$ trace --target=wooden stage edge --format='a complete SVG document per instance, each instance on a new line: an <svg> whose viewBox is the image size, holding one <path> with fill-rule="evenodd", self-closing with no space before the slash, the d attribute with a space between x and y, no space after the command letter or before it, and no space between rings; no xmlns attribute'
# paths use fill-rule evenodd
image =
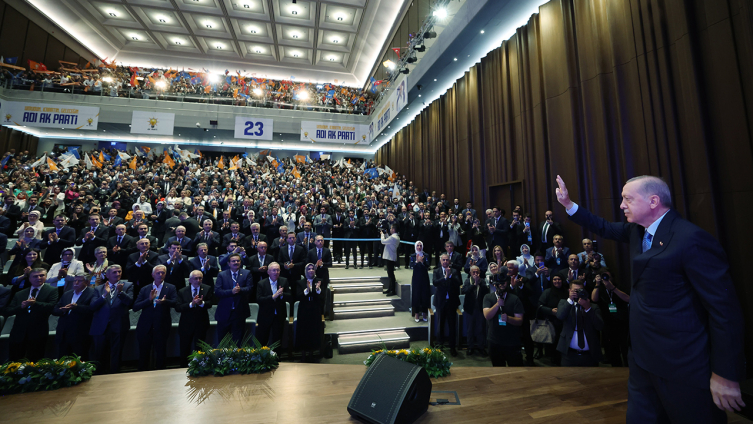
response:
<svg viewBox="0 0 753 424"><path fill-rule="evenodd" d="M161 423L226 422L230 420L258 423L325 423L358 422L349 416L346 407L367 367L358 365L308 364L282 363L276 371L259 375L238 375L219 377L188 378L182 369L97 376L78 386L54 391L4 396L0 398L0 422L31 423L93 423L154 422ZM514 368L454 367L450 376L432 381L434 391L456 391L461 405L432 406L417 422L424 423L470 423L587 422L624 423L627 403L628 368ZM741 417L728 413L730 422L749 422ZM447 398L448 394L432 394L432 399Z"/></svg>

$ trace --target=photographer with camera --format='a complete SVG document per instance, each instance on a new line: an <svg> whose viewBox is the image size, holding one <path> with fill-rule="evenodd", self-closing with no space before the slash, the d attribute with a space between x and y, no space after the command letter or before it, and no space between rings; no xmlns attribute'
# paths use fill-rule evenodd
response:
<svg viewBox="0 0 753 424"><path fill-rule="evenodd" d="M524 366L521 350L521 337L520 328L523 322L524 306L521 300L514 294L509 291L509 278L502 274L495 274L490 281L494 291L484 296L483 303L483 313L487 323L487 338L490 358L493 366Z"/></svg>
<svg viewBox="0 0 753 424"><path fill-rule="evenodd" d="M630 296L616 287L612 280L610 272L605 268L600 268L596 274L594 280L595 286L591 293L591 301L599 305L600 309L604 311L603 317L604 323L601 340L603 345L607 361L614 367L627 366L628 338L628 312Z"/></svg>
<svg viewBox="0 0 753 424"><path fill-rule="evenodd" d="M557 308L557 318L563 322L563 328L559 338L557 350L562 354L562 366L572 366L591 367L598 366L602 356L598 332L603 329L604 324L598 304L591 303L589 294L584 290L583 277L571 280L568 299L560 301Z"/></svg>
<svg viewBox="0 0 753 424"><path fill-rule="evenodd" d="M598 242L586 238L582 240L583 252L578 253L579 260L581 264L586 264L587 267L591 262L597 262L598 266L595 268L606 268L606 264L603 255L599 253Z"/></svg>

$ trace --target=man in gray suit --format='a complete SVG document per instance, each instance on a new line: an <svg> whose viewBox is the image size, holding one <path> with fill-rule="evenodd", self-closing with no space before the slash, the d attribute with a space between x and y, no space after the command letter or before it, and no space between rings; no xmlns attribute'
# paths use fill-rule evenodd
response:
<svg viewBox="0 0 753 424"><path fill-rule="evenodd" d="M324 205L320 209L320 214L313 217L313 221L314 229L317 235L322 235L326 239L331 237L331 229L333 224L332 220L331 215L327 214L327 209ZM328 247L328 240L325 240L325 247Z"/></svg>

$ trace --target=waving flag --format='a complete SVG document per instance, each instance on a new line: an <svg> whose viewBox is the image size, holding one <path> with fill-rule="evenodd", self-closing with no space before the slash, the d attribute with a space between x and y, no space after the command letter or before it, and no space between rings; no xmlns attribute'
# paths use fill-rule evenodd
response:
<svg viewBox="0 0 753 424"><path fill-rule="evenodd" d="M92 156L91 158L91 162L92 162L94 166L100 169L102 168L102 163L100 162Z"/></svg>
<svg viewBox="0 0 753 424"><path fill-rule="evenodd" d="M172 159L167 151L165 151L164 154L163 163L168 164L172 169L175 165L175 161Z"/></svg>
<svg viewBox="0 0 753 424"><path fill-rule="evenodd" d="M284 168L282 163L280 163L277 167L277 169L278 173L283 174L284 172Z"/></svg>
<svg viewBox="0 0 753 424"><path fill-rule="evenodd" d="M376 168L368 168L364 173L364 175L368 175L370 179L373 179L378 177L378 172Z"/></svg>
<svg viewBox="0 0 753 424"><path fill-rule="evenodd" d="M76 157L71 154L66 154L62 156L63 160L61 161L60 165L67 169L68 168L78 165L79 161Z"/></svg>
<svg viewBox="0 0 753 424"><path fill-rule="evenodd" d="M52 159L48 157L47 160L47 164L51 172L56 172L60 169L58 167Z"/></svg>
<svg viewBox="0 0 753 424"><path fill-rule="evenodd" d="M202 153L197 149L196 148L194 154L198 155L199 157L203 157Z"/></svg>
<svg viewBox="0 0 753 424"><path fill-rule="evenodd" d="M220 169L224 169L225 167L224 160L224 156L220 156L220 159L217 165L218 168Z"/></svg>
<svg viewBox="0 0 753 424"><path fill-rule="evenodd" d="M99 157L98 159L101 164L102 162L103 164L104 160L103 152L100 151ZM96 163L95 164L96 166Z"/></svg>
<svg viewBox="0 0 753 424"><path fill-rule="evenodd" d="M0 162L0 166L5 167L11 156L12 155L8 154Z"/></svg>
<svg viewBox="0 0 753 424"><path fill-rule="evenodd" d="M118 155L115 160L114 165L116 167L118 167L122 165L122 160L120 156Z"/></svg>
<svg viewBox="0 0 753 424"><path fill-rule="evenodd" d="M44 163L46 163L47 156L46 155L42 155L44 156L37 161L30 165L31 168L36 168L36 167L41 165Z"/></svg>
<svg viewBox="0 0 753 424"><path fill-rule="evenodd" d="M150 152L150 148L149 147L145 147L137 146L136 149L137 154L139 154L143 156L147 156Z"/></svg>
<svg viewBox="0 0 753 424"><path fill-rule="evenodd" d="M128 154L124 152L118 152L118 155L122 160L126 160L131 159L131 156Z"/></svg>
<svg viewBox="0 0 753 424"><path fill-rule="evenodd" d="M133 170L136 170L137 166L136 157L134 156L131 161L129 165L129 168Z"/></svg>
<svg viewBox="0 0 753 424"><path fill-rule="evenodd" d="M295 155L294 157L296 162L299 163L305 163L306 161L306 160L305 156L301 155Z"/></svg>
<svg viewBox="0 0 753 424"><path fill-rule="evenodd" d="M85 160L85 164L87 169L91 169L93 167L93 163L90 158L90 155L86 155L86 153L84 156Z"/></svg>
<svg viewBox="0 0 753 424"><path fill-rule="evenodd" d="M100 158L100 159L103 163L105 161L109 161L111 160L111 156L106 153L102 152ZM104 158L104 160L101 159Z"/></svg>
<svg viewBox="0 0 753 424"><path fill-rule="evenodd" d="M301 174L300 173L294 165L293 171L292 169L292 174L293 174L295 178L299 179L301 178Z"/></svg>
<svg viewBox="0 0 753 424"><path fill-rule="evenodd" d="M76 157L75 158L80 160L81 158L81 157L78 151L78 147L74 147L70 146L68 148L69 153L74 154L72 155Z"/></svg>

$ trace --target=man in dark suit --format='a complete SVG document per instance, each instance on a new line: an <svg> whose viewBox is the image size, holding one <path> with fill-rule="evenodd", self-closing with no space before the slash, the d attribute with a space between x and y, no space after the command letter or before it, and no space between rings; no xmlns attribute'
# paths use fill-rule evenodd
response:
<svg viewBox="0 0 753 424"><path fill-rule="evenodd" d="M206 244L208 250L208 254L216 257L218 253L218 249L221 245L220 236L218 232L212 231L213 224L211 220L205 218L203 225L203 230L195 236L192 242L195 247L202 243Z"/></svg>
<svg viewBox="0 0 753 424"><path fill-rule="evenodd" d="M150 249L150 241L146 238L138 240L136 244L137 251L129 255L125 270L129 280L134 286L134 296L138 296L138 294L142 288L152 283L151 274L154 267L160 264L159 255Z"/></svg>
<svg viewBox="0 0 753 424"><path fill-rule="evenodd" d="M331 232L333 238L343 238L344 226L346 218L338 207L335 214L332 218L332 223L333 223ZM343 241L333 241L334 258L338 263L342 263Z"/></svg>
<svg viewBox="0 0 753 424"><path fill-rule="evenodd" d="M202 282L206 282L207 285L214 285L214 279L219 273L219 266L217 258L208 254L208 246L204 243L199 243L196 248L197 252L197 256L192 258L188 261L189 267L191 271L197 270L202 272Z"/></svg>
<svg viewBox="0 0 753 424"><path fill-rule="evenodd" d="M45 231L42 235L42 246L46 247L43 259L46 263L51 264L58 261L63 249L74 246L76 237L75 231L70 227L66 226L67 220L66 215L59 215L54 218L53 222L54 228Z"/></svg>
<svg viewBox="0 0 753 424"><path fill-rule="evenodd" d="M228 269L220 272L215 282L214 293L218 303L215 313L217 324L217 341L219 342L230 332L236 344L240 345L245 334L245 321L250 315L250 309L248 300L253 284L250 271L241 268L242 257L237 254L230 254L228 261Z"/></svg>
<svg viewBox="0 0 753 424"><path fill-rule="evenodd" d="M58 347L58 358L74 354L88 360L90 343L89 331L92 320L92 311L89 306L95 295L95 290L88 287L88 278L83 275L75 275L73 279L73 289L65 292L62 296L54 309L52 314L59 317L56 332L55 340Z"/></svg>
<svg viewBox="0 0 753 424"><path fill-rule="evenodd" d="M166 232L166 221L172 217L172 210L165 208L164 202L161 201L156 204L155 210L149 218L152 222L152 235L160 242L152 246L155 248L159 248Z"/></svg>
<svg viewBox="0 0 753 424"><path fill-rule="evenodd" d="M564 325L557 344L557 350L562 353L562 366L573 366L596 367L601 359L602 355L599 339L599 331L603 330L604 324L600 310L597 304L591 302L589 297L583 286L583 278L570 281L569 298L559 302L557 309L557 317Z"/></svg>
<svg viewBox="0 0 753 424"><path fill-rule="evenodd" d="M12 293L11 288L4 286L0 286L0 315L2 315L12 299Z"/></svg>
<svg viewBox="0 0 753 424"><path fill-rule="evenodd" d="M124 268L126 267L129 255L136 250L135 242L134 238L126 234L126 226L123 224L118 224L115 230L116 234L108 239L106 246L108 251L108 260L110 264L117 264Z"/></svg>
<svg viewBox="0 0 753 424"><path fill-rule="evenodd" d="M719 243L710 234L680 217L673 207L668 185L658 177L644 176L631 179L623 186L621 207L629 223L611 223L598 217L571 201L564 181L558 176L557 200L565 207L571 220L602 237L630 244L631 268L631 289L629 322L631 350L629 357L630 376L628 385L629 395L627 423L639 423L666 420L677 422L726 422L726 415L722 409L732 411L743 405L739 383L745 378L743 344L742 313L729 272L725 253Z"/></svg>
<svg viewBox="0 0 753 424"><path fill-rule="evenodd" d="M531 285L533 297L532 300L536 301L538 307L538 300L545 289L551 287L551 277L549 269L545 265L545 257L543 253L539 252L535 252L533 255L535 264L527 269L525 277L527 281Z"/></svg>
<svg viewBox="0 0 753 424"><path fill-rule="evenodd" d="M137 324L136 333L139 349L139 371L148 371L150 360L150 354L154 351L156 369L164 369L166 356L167 340L171 326L171 318L170 309L177 303L177 291L174 285L164 282L167 270L164 265L158 265L152 270L153 285L141 291L133 307L134 312L142 310Z"/></svg>
<svg viewBox="0 0 753 424"><path fill-rule="evenodd" d="M0 234L3 234L7 236L9 234L13 234L11 233L15 230L15 226L12 230L11 227L11 220L3 215L4 211L0 208Z"/></svg>
<svg viewBox="0 0 753 424"><path fill-rule="evenodd" d="M227 248L227 246L231 241L235 241L239 246L245 246L245 240L244 242L245 235L240 232L240 224L236 222L232 222L230 225L230 232L226 233L222 238L222 243L221 245L223 248Z"/></svg>
<svg viewBox="0 0 753 424"><path fill-rule="evenodd" d="M123 349L128 331L130 327L129 310L133 304L133 284L129 282L121 282L122 268L117 265L111 265L107 270L105 274L107 281L94 289L96 294L90 305L93 312L92 324L89 335L93 336L95 354L94 357L102 367L99 371L103 371L108 368L110 373L119 373Z"/></svg>
<svg viewBox="0 0 753 424"><path fill-rule="evenodd" d="M434 252L440 252L446 247L445 243L449 241L450 234L449 233L449 221L446 216L445 212L440 212L439 216L439 220L435 223L433 229L434 233L433 237L434 245ZM455 268L454 267L455 263L453 263L451 258L451 267ZM439 259L437 259L436 264L437 268L439 265ZM464 264L460 264L460 268L461 270Z"/></svg>
<svg viewBox="0 0 753 424"><path fill-rule="evenodd" d="M259 223L254 223L250 225L250 234L244 238L245 249L249 255L253 255L257 253L257 247L260 242L264 242L267 243L267 236L260 233L261 227Z"/></svg>
<svg viewBox="0 0 753 424"><path fill-rule="evenodd" d="M316 234L311 231L311 222L305 222L303 230L296 235L296 245L303 247L305 252L307 252L314 247L314 238Z"/></svg>
<svg viewBox="0 0 753 424"><path fill-rule="evenodd" d="M257 300L259 307L257 338L262 345L269 346L274 343L281 340L285 322L287 318L286 304L291 298L290 287L286 278L280 276L280 265L274 262L269 265L268 272L269 277L260 281L257 290Z"/></svg>
<svg viewBox="0 0 753 424"><path fill-rule="evenodd" d="M35 268L29 274L30 287L16 293L8 310L8 315L16 315L15 320L9 336L9 358L16 361L25 358L31 361L35 362L44 357L45 347L49 331L48 320L58 299L57 289L45 283L47 273L45 269Z"/></svg>
<svg viewBox="0 0 753 424"><path fill-rule="evenodd" d="M264 223L265 232L269 239L276 237L279 232L279 228L283 225L283 221L282 217L278 213L278 209L273 206L271 215L267 216L267 217Z"/></svg>
<svg viewBox="0 0 753 424"><path fill-rule="evenodd" d="M297 281L301 278L307 256L307 251L302 247L295 244L296 234L289 231L287 238L287 245L280 248L277 261L281 266L282 270L281 273L282 277L289 281Z"/></svg>
<svg viewBox="0 0 753 424"><path fill-rule="evenodd" d="M207 334L210 324L208 312L212 305L213 299L213 286L202 283L204 275L200 270L193 270L190 275L188 286L178 291L178 298L175 308L180 314L178 333L179 337L181 367L187 367L188 363L187 357L196 349L197 340L207 341Z"/></svg>
<svg viewBox="0 0 753 424"><path fill-rule="evenodd" d="M567 256L567 267L558 271L557 274L561 276L563 280L569 283L585 275L585 272L582 268L579 259L578 255L572 253ZM589 292L592 291L586 288Z"/></svg>
<svg viewBox="0 0 753 424"><path fill-rule="evenodd" d="M148 234L149 228L147 224L143 223L137 226L137 235L133 236L135 240L134 246L140 239L147 239L150 243L149 249L154 252L158 252L160 248L160 244L158 239L154 236Z"/></svg>
<svg viewBox="0 0 753 424"><path fill-rule="evenodd" d="M568 267L567 260L570 254L569 248L564 246L564 237L559 234L554 236L553 241L553 246L546 250L545 263L553 275Z"/></svg>
<svg viewBox="0 0 753 424"><path fill-rule="evenodd" d="M498 206L494 206L492 210L493 216L486 221L487 231L486 230L487 244L487 252L493 252L493 248L497 246L501 246L504 252L508 244L508 239L510 228L510 222L504 217L505 211Z"/></svg>
<svg viewBox="0 0 753 424"><path fill-rule="evenodd" d="M254 286L258 288L258 283L268 275L267 271L270 264L276 260L271 255L267 253L267 243L263 241L260 241L257 246L257 254L249 258L249 264L248 268L251 269ZM255 292L254 297L255 299Z"/></svg>
<svg viewBox="0 0 753 424"><path fill-rule="evenodd" d="M476 265L470 266L470 276L463 285L460 292L465 295L463 304L464 316L464 322L466 326L467 342L467 355L473 355L477 350L482 356L486 356L486 320L483 314L483 300L485 295L489 293L489 288L485 279L481 274L480 268Z"/></svg>
<svg viewBox="0 0 753 424"><path fill-rule="evenodd" d="M11 194L7 194L4 199L4 203L2 206L3 216L7 217L10 221L10 232L14 231L19 226L19 222L21 219L21 211L19 206L15 204L15 197ZM6 235L11 235L10 233L6 233Z"/></svg>
<svg viewBox="0 0 753 424"><path fill-rule="evenodd" d="M465 258L463 258L463 255L457 252L454 252L455 246L453 242L448 240L443 245L445 252L450 258L450 267L454 269L460 276L460 272L463 270L465 263Z"/></svg>
<svg viewBox="0 0 753 424"><path fill-rule="evenodd" d="M170 247L173 242L178 242L182 252L186 255L191 256L193 247L191 238L187 236L185 227L181 225L175 229L175 236L169 238L162 250L163 255L169 252Z"/></svg>
<svg viewBox="0 0 753 424"><path fill-rule="evenodd" d="M321 206L319 214L314 216L313 221L314 229L318 235L322 235L326 238L331 238L331 231L333 224L332 217L326 213L328 209L324 206Z"/></svg>
<svg viewBox="0 0 753 424"><path fill-rule="evenodd" d="M330 303L329 300L330 296L328 288L330 280L329 269L332 267L333 261L332 255L330 249L324 247L324 237L318 234L315 238L315 247L308 251L306 263L315 264L315 274L317 278L321 280L321 288L322 292L319 298L322 305L322 310L326 313L328 312Z"/></svg>
<svg viewBox="0 0 753 424"><path fill-rule="evenodd" d="M185 281L188 277L191 270L188 261L188 257L183 255L182 252L181 246L177 240L170 242L168 254L160 255L158 259L160 265L165 265L167 274L164 281L173 285L179 290L186 286Z"/></svg>
<svg viewBox="0 0 753 424"><path fill-rule="evenodd" d="M552 247L554 242L554 235L563 234L563 230L560 224L553 221L553 211L545 211L545 220L539 223L536 234L539 250L546 250Z"/></svg>
<svg viewBox="0 0 753 424"><path fill-rule="evenodd" d="M198 221L194 218L189 216L186 212L182 212L179 216L180 221L181 219L181 224L185 229L185 237L189 237L189 240L193 239L201 230Z"/></svg>
<svg viewBox="0 0 753 424"><path fill-rule="evenodd" d="M348 211L348 217L344 223L343 237L347 239L357 239L360 235L360 231L358 219L356 218L353 210L352 209ZM345 249L345 254L346 269L349 269L349 264L350 254L353 253L354 265L354 269L358 269L357 262L357 241L347 241L344 243Z"/></svg>
<svg viewBox="0 0 753 424"><path fill-rule="evenodd" d="M85 264L95 262L96 258L94 254L95 247L105 246L109 237L109 229L105 226L99 225L100 217L98 214L89 215L88 223L89 225L83 228L76 241L75 245L82 246L77 259L81 261Z"/></svg>
<svg viewBox="0 0 753 424"><path fill-rule="evenodd" d="M436 288L434 299L434 304L436 308L439 322L438 329L438 344L443 345L447 343L445 336L445 325L449 323L449 343L452 357L457 355L456 345L457 323L457 316L456 311L460 303L459 299L460 289L462 284L460 273L450 267L450 260L447 254L440 255L440 267L433 270L433 284Z"/></svg>
<svg viewBox="0 0 753 424"><path fill-rule="evenodd" d="M125 223L124 219L118 216L118 209L112 207L109 211L108 216L103 218L102 225L108 228L109 233L108 237L115 235L115 230L118 225Z"/></svg>
<svg viewBox="0 0 753 424"><path fill-rule="evenodd" d="M28 217L31 212L36 211L40 212L39 216L41 221L41 215L42 209L38 205L38 200L39 200L38 196L33 195L28 198L27 203L21 211L21 221L28 221Z"/></svg>

